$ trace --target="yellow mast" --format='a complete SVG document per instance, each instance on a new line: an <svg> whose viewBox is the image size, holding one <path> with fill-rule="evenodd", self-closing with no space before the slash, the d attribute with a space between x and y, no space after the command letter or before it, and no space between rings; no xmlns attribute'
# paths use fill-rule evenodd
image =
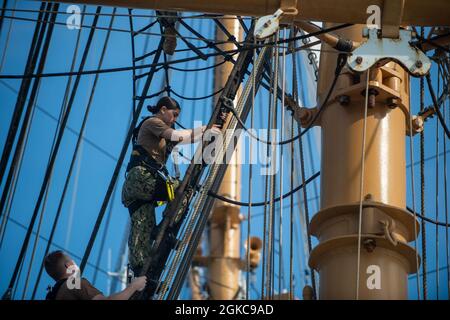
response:
<svg viewBox="0 0 450 320"><path fill-rule="evenodd" d="M362 194L363 198L359 290L358 299L407 299L407 274L416 272L417 264L415 251L406 243L415 239L419 228L413 217L406 210L406 179L405 146L409 107L409 75L397 64L391 62L380 68L370 68L368 107L365 144L365 152ZM310 265L320 272L320 299L355 299L358 263L358 239L361 186L361 163L363 140L366 83L367 72L359 76L345 69L338 81L330 103L322 114L319 123L322 129L321 196L321 209L311 220L310 231L320 242L313 250L310 257ZM318 106L323 100L334 77L337 56L330 47L323 44L320 62L318 90ZM363 25L355 25L338 34L354 41L361 41ZM389 94L397 94L396 105L390 105Z"/></svg>
<svg viewBox="0 0 450 320"><path fill-rule="evenodd" d="M240 207L221 201L216 201L213 211L211 215L209 233L209 247L210 249L208 263L208 286L210 299L219 300L226 300L235 299L239 289L240 263L240 250L241 246L240 241L241 228ZM238 146L235 150L227 169L218 194L240 202L241 175L240 160L241 147ZM232 62L227 62L216 68L215 67L214 80L214 93L224 87L233 67ZM220 23L239 41L241 32L239 21L235 19L220 19ZM228 38L220 28L216 28L216 40L219 42L228 40ZM229 42L219 46L224 51L236 49L233 43ZM216 63L222 62L224 57L216 57ZM236 98L236 102L239 96L239 92Z"/></svg>

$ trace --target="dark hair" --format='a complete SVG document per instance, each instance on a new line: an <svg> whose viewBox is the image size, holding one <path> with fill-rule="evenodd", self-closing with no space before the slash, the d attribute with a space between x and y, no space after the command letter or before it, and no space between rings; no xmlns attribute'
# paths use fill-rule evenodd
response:
<svg viewBox="0 0 450 320"><path fill-rule="evenodd" d="M59 250L51 253L46 256L44 260L44 266L46 271L53 279L57 281L63 277L66 273L65 262L67 261L67 257L63 251Z"/></svg>
<svg viewBox="0 0 450 320"><path fill-rule="evenodd" d="M161 98L160 99L156 105L157 106L147 106L148 111L154 114L158 113L163 106L164 106L168 109L177 109L181 110L181 109L177 101L170 97L166 96Z"/></svg>

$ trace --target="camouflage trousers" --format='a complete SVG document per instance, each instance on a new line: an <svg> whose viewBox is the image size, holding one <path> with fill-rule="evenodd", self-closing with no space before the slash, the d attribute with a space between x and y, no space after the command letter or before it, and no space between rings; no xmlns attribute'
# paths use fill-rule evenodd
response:
<svg viewBox="0 0 450 320"><path fill-rule="evenodd" d="M129 249L129 262L134 273L138 276L150 254L151 246L151 233L156 224L155 213L155 205L151 203L146 203L138 208L131 216L131 224L130 233L128 241ZM154 173L142 166L137 166L130 170L126 178L122 191L122 202L126 208L137 200L149 200L155 190L156 182L156 178Z"/></svg>

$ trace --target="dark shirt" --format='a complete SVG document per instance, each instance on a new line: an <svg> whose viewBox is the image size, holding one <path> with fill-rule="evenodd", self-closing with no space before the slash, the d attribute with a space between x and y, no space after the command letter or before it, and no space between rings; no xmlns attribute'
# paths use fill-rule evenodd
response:
<svg viewBox="0 0 450 320"><path fill-rule="evenodd" d="M92 300L96 295L103 294L99 290L92 286L90 282L83 277L80 282L80 289L72 288L74 289L69 289L67 281L64 282L59 288L56 294L56 300Z"/></svg>

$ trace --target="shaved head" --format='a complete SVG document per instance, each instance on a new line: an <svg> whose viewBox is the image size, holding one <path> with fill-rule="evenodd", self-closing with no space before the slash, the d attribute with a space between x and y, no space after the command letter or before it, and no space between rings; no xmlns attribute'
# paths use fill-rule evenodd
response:
<svg viewBox="0 0 450 320"><path fill-rule="evenodd" d="M44 260L44 266L47 273L56 281L61 279L67 277L67 266L73 262L70 257L66 255L63 251L59 250L51 253L46 256Z"/></svg>

